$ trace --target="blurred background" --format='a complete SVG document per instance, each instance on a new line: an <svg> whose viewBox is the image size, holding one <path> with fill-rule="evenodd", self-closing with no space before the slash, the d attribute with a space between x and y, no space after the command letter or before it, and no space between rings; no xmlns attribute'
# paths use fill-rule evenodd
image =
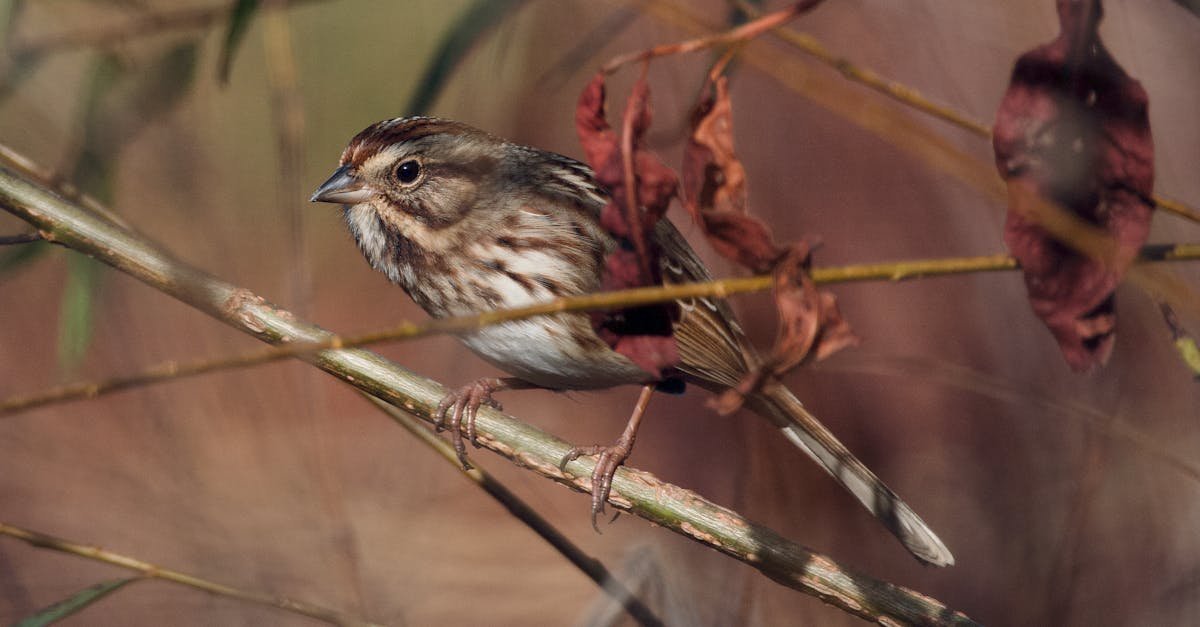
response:
<svg viewBox="0 0 1200 627"><path fill-rule="evenodd" d="M748 415L718 417L699 390L656 400L629 463L712 499L867 574L918 590L988 625L1195 624L1200 618L1200 390L1175 353L1155 302L1134 287L1118 290L1119 334L1111 363L1091 376L1070 373L1049 333L1029 310L1019 274L998 273L834 288L864 344L788 378L800 398L940 533L959 563L942 570L921 567L883 528L764 421ZM367 267L332 207L306 202L354 133L378 119L420 112L458 119L518 141L580 157L573 129L574 100L597 66L616 54L691 37L682 14L723 29L741 18L728 2L525 0L268 2L231 28L231 4L137 0L1 2L8 9L0 87L0 141L86 190L177 256L336 332L353 333L426 317L402 292ZM232 585L312 601L390 625L601 625L606 601L591 582L445 463L347 387L301 363L285 363L201 377L0 418L0 519ZM819 235L818 265L1002 253L1003 203L849 120L858 104L882 107L991 168L991 146L980 137L890 103L768 36L751 45L809 68L782 77L739 62L731 80L738 148L749 175L751 207L784 240ZM117 272L61 249L28 244L0 249L0 396L128 372L159 361L224 355L256 347L256 342ZM997 2L838 0L792 23L843 55L990 125L1016 56L1058 33L1052 0ZM615 572L673 625L855 624L857 620L690 541L627 516L591 531L587 500L479 450L472 456ZM1109 0L1101 31L1111 52L1150 92L1159 193L1199 204L1200 18L1171 0ZM70 625L303 625L306 618L151 580L128 588L69 620ZM119 569L0 537L0 622L12 622L96 582L123 576ZM620 433L637 390L592 393L513 392L500 397L509 412L574 443L610 442ZM649 142L676 164L710 54L656 60L648 73L656 115ZM448 336L375 348L422 374L453 385L496 372ZM735 304L762 347L770 343L775 322L768 298L740 297ZM1195 242L1200 227L1159 212L1150 242ZM738 273L712 254L683 214L671 214L721 277ZM796 89L827 84L843 89L839 107L818 104ZM610 82L610 111L618 111L635 72L625 71ZM1200 265L1174 264L1168 270L1200 286ZM19 233L24 225L4 214L0 233Z"/></svg>

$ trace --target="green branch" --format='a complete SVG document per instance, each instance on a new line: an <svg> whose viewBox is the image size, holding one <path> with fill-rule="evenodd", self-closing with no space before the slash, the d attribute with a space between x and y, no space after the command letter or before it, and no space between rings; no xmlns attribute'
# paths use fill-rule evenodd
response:
<svg viewBox="0 0 1200 627"><path fill-rule="evenodd" d="M853 572L831 560L682 488L661 482L651 475L631 468L621 468L614 480L610 504L742 561L780 583L812 595L866 620L915 624L974 624L970 619L927 596ZM249 290L236 287L177 260L147 240L104 220L0 167L0 206L36 227L46 239L91 256L246 333L269 343L326 342L331 334L273 306ZM305 354L301 358L372 395L428 421L446 390L435 382L416 375L379 356L360 349L338 349ZM535 472L578 491L587 491L594 461L586 458L574 461L562 472L557 467L570 445L489 407L480 411L477 424L481 445Z"/></svg>

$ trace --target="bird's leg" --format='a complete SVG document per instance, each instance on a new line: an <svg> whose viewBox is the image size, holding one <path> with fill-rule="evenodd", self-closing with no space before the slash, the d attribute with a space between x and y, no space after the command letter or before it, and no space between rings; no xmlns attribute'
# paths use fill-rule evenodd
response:
<svg viewBox="0 0 1200 627"><path fill-rule="evenodd" d="M450 429L451 439L461 464L466 469L471 469L472 465L467 460L466 449L461 428L465 418L467 438L474 447L479 448L475 423L478 410L481 405L487 405L500 410L502 406L491 396L495 392L516 389L525 389L536 386L517 378L492 378L479 379L454 391L449 392L440 402L434 414L436 430ZM453 408L448 426L446 422L446 415Z"/></svg>
<svg viewBox="0 0 1200 627"><path fill-rule="evenodd" d="M567 464L583 455L598 455L592 475L591 523L598 533L597 516L604 512L604 505L609 496L614 475L617 469L629 456L641 421L655 388L653 385L646 385L642 390L633 412L624 431L616 443L610 446L595 445L584 447L574 447L563 457L559 465L561 471Z"/></svg>

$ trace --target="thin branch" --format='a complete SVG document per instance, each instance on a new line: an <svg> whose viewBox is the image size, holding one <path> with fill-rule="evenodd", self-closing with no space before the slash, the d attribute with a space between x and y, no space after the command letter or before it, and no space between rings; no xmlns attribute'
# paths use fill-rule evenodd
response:
<svg viewBox="0 0 1200 627"><path fill-rule="evenodd" d="M1153 199L1157 207L1166 211L1193 222L1200 223L1200 211L1187 205L1180 201L1155 194Z"/></svg>
<svg viewBox="0 0 1200 627"><path fill-rule="evenodd" d="M385 329L349 336L332 335L321 341L258 349L241 354L182 363L172 360L153 365L135 373L101 380L70 383L31 393L16 395L0 400L0 416L73 400L88 399L120 391L218 371L256 366L329 349L360 347L384 342L417 339L434 335L466 332L492 325L562 312L614 310L699 297L719 298L768 290L774 285L771 274L706 282L647 287L560 298L530 306L486 312L481 314L430 320L417 323L406 321ZM975 256L818 268L812 270L812 278L818 285L881 280L894 282L947 275L1015 270L1019 266L1010 255ZM1137 263L1200 260L1200 244L1170 244L1145 246Z"/></svg>
<svg viewBox="0 0 1200 627"><path fill-rule="evenodd" d="M132 557L106 550L96 546L85 545L35 531L0 522L0 534L22 540L36 547L58 551L102 562L137 572L145 577L168 581L218 595L267 606L306 616L332 624L357 627L369 627L377 624L347 616L334 610L290 598L243 590L151 564Z"/></svg>
<svg viewBox="0 0 1200 627"><path fill-rule="evenodd" d="M39 241L42 239L39 233L34 231L32 232L21 233L5 236L0 236L0 246L21 244Z"/></svg>
<svg viewBox="0 0 1200 627"><path fill-rule="evenodd" d="M230 10L225 6L207 6L164 12L149 12L108 27L68 31L46 35L27 41L15 41L11 48L11 55L18 58L32 58L83 47L104 47L116 45L132 39L177 30L203 29L224 18Z"/></svg>
<svg viewBox="0 0 1200 627"><path fill-rule="evenodd" d="M530 528L596 583L629 613L640 625L647 626L663 624L645 604L611 574L601 562L590 556L572 542L534 509L485 471L477 467L463 468L452 445L438 437L411 415L373 396L363 393L364 397L390 416L394 421L431 448L459 472L477 485L523 523Z"/></svg>
<svg viewBox="0 0 1200 627"><path fill-rule="evenodd" d="M1174 310L1169 304L1164 302L1159 305L1165 323L1170 331L1174 346L1181 359L1192 373L1194 378L1200 380L1200 350L1196 341L1181 324Z"/></svg>
<svg viewBox="0 0 1200 627"><path fill-rule="evenodd" d="M620 55L612 59L601 68L602 72L610 74L630 63L645 62L657 57L671 55L688 53L727 44L747 41L757 37L768 31L779 27L803 13L808 11L820 4L824 0L800 0L786 8L763 16L724 32L676 43L659 45L642 51Z"/></svg>
<svg viewBox="0 0 1200 627"><path fill-rule="evenodd" d="M621 468L613 481L610 504L747 563L775 581L819 598L859 617L878 622L940 625L973 623L969 618L922 594L850 571L831 560L684 489L662 482L649 474L630 468ZM50 240L89 255L248 334L269 343L326 341L331 334L265 302L261 297L180 262L144 238L113 225L5 169L0 169L0 206L30 223ZM430 422L446 388L362 349L319 351L303 359L346 382ZM594 461L588 457L574 461L561 471L557 464L570 449L570 445L487 406L480 411L476 423L480 444L528 469L580 492L589 490Z"/></svg>
<svg viewBox="0 0 1200 627"><path fill-rule="evenodd" d="M917 89L885 78L872 70L855 64L851 61L828 50L821 42L811 35L786 28L772 30L772 35L811 57L836 70L849 80L859 83L903 104L985 138L991 138L990 126L969 116L965 113L927 98ZM745 0L730 0L740 11L753 18L761 15L762 11Z"/></svg>
<svg viewBox="0 0 1200 627"><path fill-rule="evenodd" d="M875 71L853 63L849 59L834 54L812 35L785 28L778 28L771 31L772 35L842 74L848 80L859 83L909 107L958 127L990 141L992 135L990 126L948 105L938 103L924 96L919 90L899 82L884 78ZM1193 222L1200 223L1200 212L1180 201L1156 195L1152 198L1159 208ZM747 15L753 17L761 16L762 12L745 0L729 0L732 4Z"/></svg>
<svg viewBox="0 0 1200 627"><path fill-rule="evenodd" d="M135 39L173 31L205 29L228 18L230 5L211 5L167 11L143 13L134 18L107 27L62 32L45 35L23 42L14 42L11 48L12 57L34 58L84 47L110 47ZM287 4L298 5L312 0L288 0Z"/></svg>
<svg viewBox="0 0 1200 627"><path fill-rule="evenodd" d="M122 218L114 213L96 199L83 193L70 182L62 180L52 172L40 166L23 155L3 144L0 144L0 164L16 171L26 178L37 182L46 187L51 188L60 195L79 204L113 223L128 229L132 228Z"/></svg>

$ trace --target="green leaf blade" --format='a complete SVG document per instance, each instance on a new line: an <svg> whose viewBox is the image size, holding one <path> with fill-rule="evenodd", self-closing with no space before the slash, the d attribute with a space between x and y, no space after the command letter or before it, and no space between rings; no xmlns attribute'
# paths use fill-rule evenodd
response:
<svg viewBox="0 0 1200 627"><path fill-rule="evenodd" d="M451 26L428 64L417 88L404 109L406 116L426 113L455 71L481 37L505 19L510 12L524 2L524 0L476 0Z"/></svg>
<svg viewBox="0 0 1200 627"><path fill-rule="evenodd" d="M143 579L140 577L127 578L102 582L80 591L75 594L15 623L14 627L44 627L71 616L120 589L129 583Z"/></svg>
<svg viewBox="0 0 1200 627"><path fill-rule="evenodd" d="M244 39L249 26L260 5L260 0L238 0L231 8L229 21L218 63L218 82L223 85L228 84L231 72L232 62Z"/></svg>

